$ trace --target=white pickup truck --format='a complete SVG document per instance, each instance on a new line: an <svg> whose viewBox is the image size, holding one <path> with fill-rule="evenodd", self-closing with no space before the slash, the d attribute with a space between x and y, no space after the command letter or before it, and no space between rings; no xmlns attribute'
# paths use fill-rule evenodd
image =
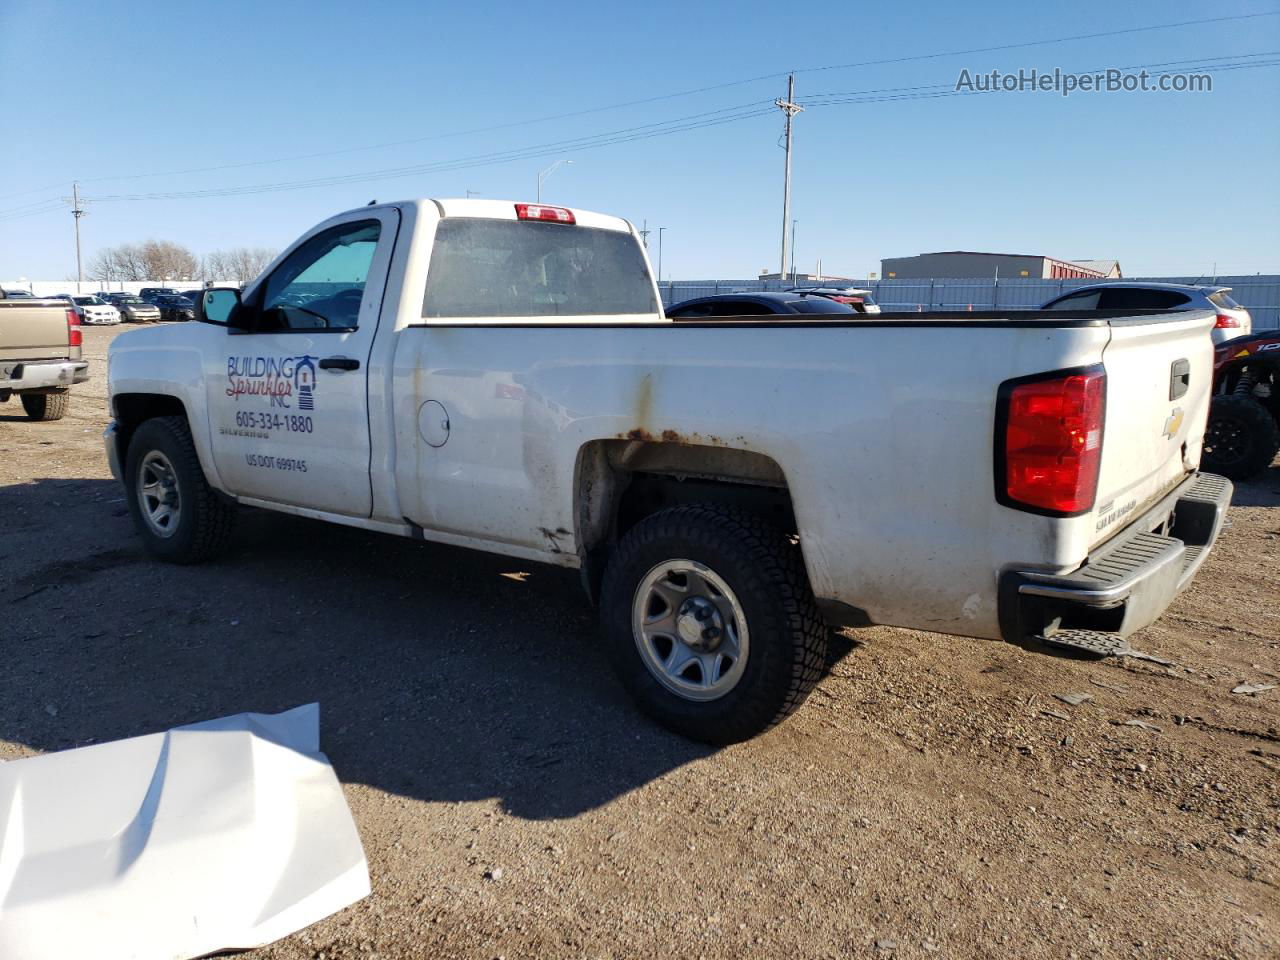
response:
<svg viewBox="0 0 1280 960"><path fill-rule="evenodd" d="M1197 472L1211 386L1212 312L962 313L672 320L663 315L642 244L628 221L581 210L485 200L424 200L360 207L309 230L244 291L207 290L194 323L126 333L111 345L108 454L148 550L179 564L208 558L228 541L237 503L580 569L619 677L647 714L685 735L716 743L748 738L801 704L823 668L828 625L877 623L1107 654L1158 616L1206 558L1232 493L1227 480Z"/></svg>

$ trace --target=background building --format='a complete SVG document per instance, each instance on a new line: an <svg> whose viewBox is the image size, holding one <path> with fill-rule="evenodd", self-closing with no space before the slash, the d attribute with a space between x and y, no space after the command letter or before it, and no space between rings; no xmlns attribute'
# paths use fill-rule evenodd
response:
<svg viewBox="0 0 1280 960"><path fill-rule="evenodd" d="M948 251L922 254L917 256L885 259L881 261L881 275L887 279L947 278L1052 279L1096 279L1119 278L1121 274L1117 260L1098 261L1094 260L1071 261L1040 255L1023 255L961 251Z"/></svg>

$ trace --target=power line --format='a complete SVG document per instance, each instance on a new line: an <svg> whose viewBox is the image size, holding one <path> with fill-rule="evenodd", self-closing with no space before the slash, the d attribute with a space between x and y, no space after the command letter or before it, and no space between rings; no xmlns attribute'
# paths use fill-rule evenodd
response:
<svg viewBox="0 0 1280 960"><path fill-rule="evenodd" d="M593 135L486 154L401 167L292 181L210 189L99 196L94 200L106 201L195 199L267 193L407 177L427 173L440 173L540 157L553 152L590 149L664 136L755 118L772 113L773 105L767 101L754 101L730 107ZM948 84L814 94L804 100L807 106L829 106L850 103L870 103L976 95L987 91L957 91ZM1133 65L1121 69L1191 64L1206 72L1274 66L1280 61L1262 61L1228 64L1207 62L1198 59ZM61 207L57 201L39 201L0 212L0 222L41 214ZM1206 58L1212 61L1274 56L1276 52Z"/></svg>
<svg viewBox="0 0 1280 960"><path fill-rule="evenodd" d="M584 150L670 135L754 118L772 113L774 104L754 101L731 107L594 135L454 159L407 166L300 180L198 190L110 195L95 198L104 201L194 199L278 192L399 178L430 173L441 173L540 157L570 150ZM903 93L893 93L891 89L826 94L804 99L805 105L828 106L849 103L872 103L980 95L991 91L957 91L948 83L930 87L902 88ZM1274 66L1272 61L1232 65L1210 64L1199 69L1206 71ZM1130 70L1163 64L1137 64L1122 68ZM1190 65L1198 61L1179 61ZM828 98L815 103L817 97Z"/></svg>
<svg viewBox="0 0 1280 960"><path fill-rule="evenodd" d="M92 178L85 178L81 181L96 183L209 172L336 156L397 146L403 146L572 118L618 109L649 104L788 76L792 73L806 73L889 65L1058 44L1162 30L1260 18L1280 15L1277 10L1154 24L1052 38L1034 40L849 63L796 68L648 97L634 99L585 109L420 137L311 153L185 169ZM0 199L45 191L51 186L0 195Z"/></svg>

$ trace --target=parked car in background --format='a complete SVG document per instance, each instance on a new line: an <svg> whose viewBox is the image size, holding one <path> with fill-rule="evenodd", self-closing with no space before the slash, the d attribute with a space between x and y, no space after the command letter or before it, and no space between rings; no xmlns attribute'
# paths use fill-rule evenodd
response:
<svg viewBox="0 0 1280 960"><path fill-rule="evenodd" d="M69 408L71 386L88 380L88 362L82 359L82 334L79 315L68 301L51 298L34 298L26 294L12 298L7 291L0 291L0 404L17 395L28 418L35 421L51 421L61 419Z"/></svg>
<svg viewBox="0 0 1280 960"><path fill-rule="evenodd" d="M178 289L165 287L155 288L148 287L140 289L138 296L147 301L152 302L156 296L172 296L179 295Z"/></svg>
<svg viewBox="0 0 1280 960"><path fill-rule="evenodd" d="M85 324L119 324L121 320L121 313L115 306L96 296L76 296L71 299L81 318L81 322Z"/></svg>
<svg viewBox="0 0 1280 960"><path fill-rule="evenodd" d="M818 314L847 315L855 312L852 306L821 297L809 297L788 292L759 292L755 293L725 294L687 300L673 305L666 310L667 317L675 319L783 315Z"/></svg>
<svg viewBox="0 0 1280 960"><path fill-rule="evenodd" d="M158 295L151 300L160 312L162 320L171 321L189 321L194 319L194 304L192 300L180 295Z"/></svg>
<svg viewBox="0 0 1280 960"><path fill-rule="evenodd" d="M161 311L157 306L133 295L124 294L113 296L111 303L120 311L123 321L132 323L141 322L158 322L161 318Z"/></svg>
<svg viewBox="0 0 1280 960"><path fill-rule="evenodd" d="M791 288L789 292L803 296L817 296L850 305L855 312L877 314L881 312L881 308L876 302L871 290L857 287L817 286Z"/></svg>
<svg viewBox="0 0 1280 960"><path fill-rule="evenodd" d="M12 300L15 299L33 299L33 295L30 291L22 290L0 290L0 294L3 294L3 298Z"/></svg>
<svg viewBox="0 0 1280 960"><path fill-rule="evenodd" d="M1148 309L1173 310L1206 309L1215 311L1217 319L1211 335L1215 345L1252 332L1252 320L1249 311L1230 298L1231 287L1208 285L1188 285L1154 282L1125 282L1096 284L1077 288L1045 303L1041 310L1125 310Z"/></svg>

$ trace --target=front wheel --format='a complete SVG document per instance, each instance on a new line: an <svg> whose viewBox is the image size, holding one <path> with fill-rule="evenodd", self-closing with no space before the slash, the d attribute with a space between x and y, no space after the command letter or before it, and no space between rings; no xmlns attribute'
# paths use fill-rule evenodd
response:
<svg viewBox="0 0 1280 960"><path fill-rule="evenodd" d="M776 724L802 704L820 676L826 657L826 631L803 569L799 547L754 515L713 505L695 504L671 508L649 516L626 534L609 563L602 588L601 614L608 652L621 682L646 714L671 730L695 740L721 745L748 739Z"/></svg>
<svg viewBox="0 0 1280 960"><path fill-rule="evenodd" d="M1248 480L1270 466L1280 448L1280 427L1265 406L1250 397L1227 395L1217 397L1212 400L1204 444L1202 467L1209 472L1216 473L1238 481Z"/></svg>
<svg viewBox="0 0 1280 960"><path fill-rule="evenodd" d="M201 562L219 553L229 541L235 520L235 506L210 486L203 473L186 420L182 417L171 416L149 419L137 429L128 446L125 475L131 516L147 550L159 559L182 564Z"/></svg>

